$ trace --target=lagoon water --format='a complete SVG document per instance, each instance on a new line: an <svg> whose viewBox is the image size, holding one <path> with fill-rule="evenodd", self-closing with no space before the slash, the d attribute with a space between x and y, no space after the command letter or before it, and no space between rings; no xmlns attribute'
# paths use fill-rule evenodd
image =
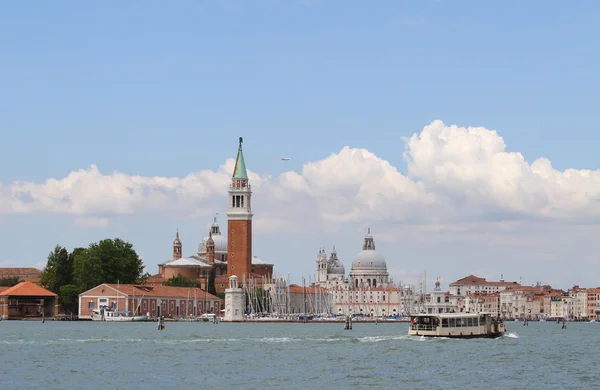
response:
<svg viewBox="0 0 600 390"><path fill-rule="evenodd" d="M464 340L428 339L407 336L408 323L379 324L354 322L354 330L344 332L342 323L316 324L286 323L166 323L166 331L156 331L156 323L121 323L0 321L0 389L224 389L229 388L252 389L329 389L358 388L381 389L466 389L475 388L512 389L537 388L568 389L598 388L600 384L600 358L598 354L600 323L570 323L565 331L557 323L508 323L509 334L497 339Z"/></svg>

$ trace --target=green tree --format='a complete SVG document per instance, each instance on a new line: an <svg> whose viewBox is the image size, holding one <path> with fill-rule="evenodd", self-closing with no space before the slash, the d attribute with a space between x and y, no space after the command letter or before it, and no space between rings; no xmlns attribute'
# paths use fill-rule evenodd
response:
<svg viewBox="0 0 600 390"><path fill-rule="evenodd" d="M102 283L121 283L125 284L134 283L142 276L144 268L142 261L133 248L132 244L117 238L101 240L97 243L90 244L88 248L78 252L74 252L73 266L74 272L74 281L80 291L84 291L94 287Z"/></svg>
<svg viewBox="0 0 600 390"><path fill-rule="evenodd" d="M80 292L79 288L72 284L67 284L69 285L64 285L60 287L60 301L63 308L66 312L77 314L78 312L78 296Z"/></svg>
<svg viewBox="0 0 600 390"><path fill-rule="evenodd" d="M216 273L215 267L212 267L209 273L209 275L207 285L207 290L206 290L209 294L216 295L215 281Z"/></svg>
<svg viewBox="0 0 600 390"><path fill-rule="evenodd" d="M199 281L188 278L180 274L176 275L178 276L174 276L162 284L165 286L180 287L195 287L200 288L200 283Z"/></svg>
<svg viewBox="0 0 600 390"><path fill-rule="evenodd" d="M6 287L10 287L14 286L20 282L18 275L13 277L9 276L10 277L0 277L0 286Z"/></svg>
<svg viewBox="0 0 600 390"><path fill-rule="evenodd" d="M41 276L41 285L58 294L61 286L67 284L71 283L73 275L72 261L68 258L70 257L68 251L63 247L59 245L56 245L53 251L49 253L46 266L45 266Z"/></svg>

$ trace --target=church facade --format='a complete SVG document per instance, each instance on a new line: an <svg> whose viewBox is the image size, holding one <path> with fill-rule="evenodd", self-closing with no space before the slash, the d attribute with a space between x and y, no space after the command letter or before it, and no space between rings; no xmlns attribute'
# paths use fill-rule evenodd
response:
<svg viewBox="0 0 600 390"><path fill-rule="evenodd" d="M272 281L273 265L264 261L253 255L252 248L252 194L242 149L242 137L240 139L236 161L228 192L227 232L222 233L216 217L214 219L207 236L201 240L196 253L183 257L183 245L178 232L173 243L172 258L158 265L158 273L148 278L146 284L161 284L174 277L180 275L200 282L202 289L206 289L210 273L214 271L215 279L215 287L217 292L223 292L229 286L229 276L236 276L242 285L246 279L254 278L254 283L258 285Z"/></svg>
<svg viewBox="0 0 600 390"><path fill-rule="evenodd" d="M317 258L317 284L328 292L333 306L331 312L338 315L360 315L369 317L392 316L398 316L408 312L409 302L403 298L400 290L389 276L386 262L383 255L376 250L374 238L369 229L364 238L362 250L354 258L348 278L346 277L344 265L338 257L334 246L328 260L324 249L320 249Z"/></svg>

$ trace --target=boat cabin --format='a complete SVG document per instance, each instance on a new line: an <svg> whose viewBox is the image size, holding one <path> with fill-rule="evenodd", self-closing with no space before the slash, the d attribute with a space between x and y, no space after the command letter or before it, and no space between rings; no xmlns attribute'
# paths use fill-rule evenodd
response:
<svg viewBox="0 0 600 390"><path fill-rule="evenodd" d="M490 313L441 313L439 314L424 314L412 315L408 334L412 335L438 337L494 337L499 335L505 331L504 324Z"/></svg>

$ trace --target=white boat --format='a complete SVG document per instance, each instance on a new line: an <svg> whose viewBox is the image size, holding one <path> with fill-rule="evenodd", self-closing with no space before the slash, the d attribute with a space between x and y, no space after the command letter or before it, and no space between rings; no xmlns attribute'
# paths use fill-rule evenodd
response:
<svg viewBox="0 0 600 390"><path fill-rule="evenodd" d="M506 330L505 324L490 313L441 313L437 314L421 314L411 315L411 320L409 328L408 335L416 336L433 337L460 338L495 338L501 336Z"/></svg>
<svg viewBox="0 0 600 390"><path fill-rule="evenodd" d="M206 314L202 314L199 318L201 321L206 322L210 321L215 322L216 320L216 315L212 313L204 313Z"/></svg>
<svg viewBox="0 0 600 390"><path fill-rule="evenodd" d="M149 321L149 316L145 315L138 315L134 316L128 311L116 311L105 309L94 309L92 312L92 320L95 321L120 322L136 322Z"/></svg>

